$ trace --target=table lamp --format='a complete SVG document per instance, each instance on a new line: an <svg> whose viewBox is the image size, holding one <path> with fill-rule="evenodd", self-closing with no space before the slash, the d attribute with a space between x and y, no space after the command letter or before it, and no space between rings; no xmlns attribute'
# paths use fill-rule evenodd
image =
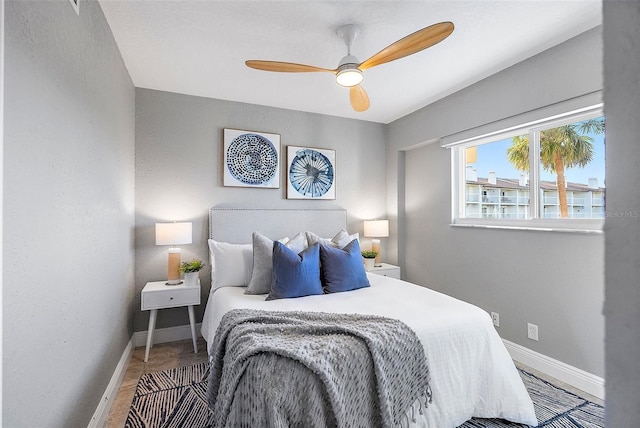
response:
<svg viewBox="0 0 640 428"><path fill-rule="evenodd" d="M388 237L389 235L389 224L388 220L371 220L367 221L364 221L364 236L373 238ZM374 266L379 267L381 266L380 259L380 239L372 239L372 251L378 252L377 253Z"/></svg>
<svg viewBox="0 0 640 428"><path fill-rule="evenodd" d="M192 244L192 222L175 222L173 223L155 223L156 241L156 245L172 245L168 252L167 285L176 285L181 283L179 269L181 262L181 250L176 245Z"/></svg>

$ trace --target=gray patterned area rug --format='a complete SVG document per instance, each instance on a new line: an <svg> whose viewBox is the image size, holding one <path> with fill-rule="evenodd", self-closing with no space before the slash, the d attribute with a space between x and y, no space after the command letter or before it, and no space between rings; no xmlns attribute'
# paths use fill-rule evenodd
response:
<svg viewBox="0 0 640 428"><path fill-rule="evenodd" d="M207 376L209 372L207 362L195 365L142 375L139 381L125 425L132 428L162 428L176 427L205 428L210 425L211 414L206 401ZM520 374L534 404L536 414L540 427L555 428L604 428L604 408L597 404L590 402L547 382L521 369ZM494 419L480 419L474 418L458 428L519 428L527 426Z"/></svg>

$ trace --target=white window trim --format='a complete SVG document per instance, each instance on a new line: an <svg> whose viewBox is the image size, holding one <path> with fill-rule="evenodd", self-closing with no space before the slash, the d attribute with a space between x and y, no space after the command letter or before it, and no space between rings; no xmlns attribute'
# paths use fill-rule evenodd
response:
<svg viewBox="0 0 640 428"><path fill-rule="evenodd" d="M602 233L604 225L604 219L549 219L539 218L539 197L537 193L530 198L530 219L502 219L468 218L461 217L465 202L465 192L463 176L465 169L464 160L461 154L466 147L496 141L525 133L538 133L542 130L580 121L589 118L603 115L603 107L602 103L593 104L543 118L538 117L541 113L559 109L561 103L552 106L552 110L548 107L535 112L527 112L521 119L530 118L537 115L537 119L526 122L520 122L520 126L515 125L519 116L513 117L474 129L479 132L475 138L471 137L473 129L442 138L441 146L451 149L452 196L451 219L451 226L562 232L595 233ZM530 189L540 189L540 173L530 175ZM539 171L539 156L532 156L530 167L530 171ZM539 138L532 138L533 153L539 153ZM496 129L485 132L498 123L509 124L508 128ZM580 99L587 102L593 101L593 96L590 94ZM575 106L575 98L564 106ZM456 141L456 137L464 138Z"/></svg>
<svg viewBox="0 0 640 428"><path fill-rule="evenodd" d="M492 140L501 133L507 133L511 130L534 126L538 123L556 118L560 118L583 111L599 107L602 108L602 91L598 91L577 97L534 110L519 114L469 129L446 136L441 139L441 147L452 147L467 143L472 140L481 143L485 137L487 142Z"/></svg>

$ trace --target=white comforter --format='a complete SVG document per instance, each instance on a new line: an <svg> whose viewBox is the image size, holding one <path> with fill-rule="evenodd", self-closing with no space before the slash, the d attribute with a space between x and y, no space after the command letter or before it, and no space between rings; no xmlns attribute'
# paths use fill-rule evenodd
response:
<svg viewBox="0 0 640 428"><path fill-rule="evenodd" d="M391 278L368 274L371 287L348 292L291 299L265 301L265 295L244 295L245 287L226 287L218 289L210 294L202 325L202 334L210 347L221 317L228 311L235 308L247 308L283 311L289 310L344 313L376 314L401 320L415 331L422 341L430 369L433 401L428 410L411 426L419 427L442 428L457 427L472 417L501 418L516 422L537 426L533 405L510 357L493 326L489 315L478 307L426 288Z"/></svg>

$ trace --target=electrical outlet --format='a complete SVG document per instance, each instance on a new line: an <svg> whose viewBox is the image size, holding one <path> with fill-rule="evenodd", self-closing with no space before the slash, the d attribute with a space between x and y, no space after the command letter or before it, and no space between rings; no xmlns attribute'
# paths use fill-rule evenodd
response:
<svg viewBox="0 0 640 428"><path fill-rule="evenodd" d="M529 323L527 324L528 332L528 338L533 340L538 341L538 326L534 324Z"/></svg>
<svg viewBox="0 0 640 428"><path fill-rule="evenodd" d="M495 327L499 327L500 326L499 321L499 313L495 312L491 312L491 316L492 318L493 324Z"/></svg>

